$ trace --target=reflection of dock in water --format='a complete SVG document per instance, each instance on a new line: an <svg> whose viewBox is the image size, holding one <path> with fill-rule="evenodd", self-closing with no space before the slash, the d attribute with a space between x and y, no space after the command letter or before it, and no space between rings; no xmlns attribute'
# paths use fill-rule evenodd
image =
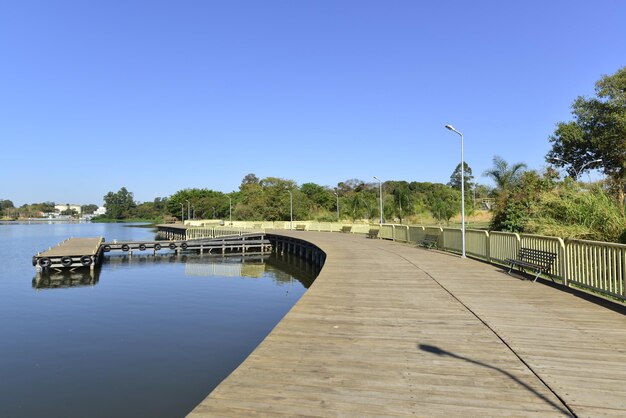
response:
<svg viewBox="0 0 626 418"><path fill-rule="evenodd" d="M44 289L65 288L87 286L94 286L99 282L100 268L94 269L84 269L73 271L65 270L57 272L46 271L42 272L38 272L32 281L32 287L36 289Z"/></svg>
<svg viewBox="0 0 626 418"><path fill-rule="evenodd" d="M208 262L204 261L200 263L190 260L185 263L185 274L188 276L196 276L207 277L211 276L230 277L239 277L260 278L265 272L265 263L261 260L254 262L246 260L239 263L225 262Z"/></svg>
<svg viewBox="0 0 626 418"><path fill-rule="evenodd" d="M171 264L179 263L184 264L185 275L195 277L231 277L260 278L267 274L275 281L279 283L289 283L295 279L303 284L305 288L309 287L319 272L319 267L297 256L290 254L240 254L235 255L185 254L168 252L160 254L125 255L117 255L104 258L103 263L108 269L115 270L130 267L128 266L166 263ZM98 284L101 268L89 269L65 270L59 271L49 270L39 271L32 281L32 287L36 289L57 288L66 288L93 285Z"/></svg>
<svg viewBox="0 0 626 418"><path fill-rule="evenodd" d="M219 258L220 261L212 261L205 256L200 256L187 257L181 261L185 261L185 274L189 276L206 277L216 276L221 277L238 277L259 278L267 274L277 283L291 283L294 279L302 283L305 288L309 288L319 273L320 267L292 254L273 254L255 257L241 257Z"/></svg>

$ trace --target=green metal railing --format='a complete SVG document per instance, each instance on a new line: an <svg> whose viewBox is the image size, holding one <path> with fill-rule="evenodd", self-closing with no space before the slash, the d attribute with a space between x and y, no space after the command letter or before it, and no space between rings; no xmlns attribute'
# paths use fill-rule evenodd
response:
<svg viewBox="0 0 626 418"><path fill-rule="evenodd" d="M256 232L264 232L264 230L260 229L237 227L228 227L216 226L214 227L189 227L185 232L187 241L188 240L207 238L216 238L230 236L239 236Z"/></svg>
<svg viewBox="0 0 626 418"><path fill-rule="evenodd" d="M515 233L510 233L494 231L489 232L489 248L488 261L496 263L504 263L507 258L515 258L519 252L520 246L520 239L519 235Z"/></svg>
<svg viewBox="0 0 626 418"><path fill-rule="evenodd" d="M624 282L626 278L626 245L594 241L574 240L568 240L565 246L567 279L569 284L573 284L599 292L607 294L626 301L626 286Z"/></svg>
<svg viewBox="0 0 626 418"><path fill-rule="evenodd" d="M561 280L565 286L576 286L588 289L626 301L626 245L584 240L566 240L556 237L467 229L466 234L466 254L471 257L502 265L506 264L506 259L516 258L521 247L529 248L552 252L557 254L551 273L552 277ZM436 226L415 226L392 224L302 221L282 221L270 222L236 221L231 228L231 233L254 228L259 230L268 229L288 229L303 225L306 231L337 232L350 225L352 234L366 234L372 228L379 229L378 238L408 243L420 243L428 235L438 235L438 248L455 253L462 253L462 241L461 230L456 228L443 228ZM228 229L218 232L225 234Z"/></svg>

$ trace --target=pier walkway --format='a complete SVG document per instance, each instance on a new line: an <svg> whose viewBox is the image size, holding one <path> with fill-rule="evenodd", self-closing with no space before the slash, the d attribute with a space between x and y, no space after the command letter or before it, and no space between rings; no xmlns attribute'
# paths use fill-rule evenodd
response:
<svg viewBox="0 0 626 418"><path fill-rule="evenodd" d="M88 267L93 267L99 263L100 259L100 247L104 240L101 236L97 238L69 238L63 241L56 246L33 256L33 265L39 268L68 268L81 266Z"/></svg>
<svg viewBox="0 0 626 418"><path fill-rule="evenodd" d="M424 416L626 416L626 316L555 287L510 276L496 266L414 246L344 234L275 231L309 241L327 253L325 265L310 289L248 358L188 415L192 417L274 416Z"/></svg>

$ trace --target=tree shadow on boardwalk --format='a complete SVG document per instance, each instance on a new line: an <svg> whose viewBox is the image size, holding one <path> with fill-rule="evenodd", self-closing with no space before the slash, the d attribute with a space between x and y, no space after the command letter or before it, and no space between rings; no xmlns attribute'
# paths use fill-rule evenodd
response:
<svg viewBox="0 0 626 418"><path fill-rule="evenodd" d="M494 370L506 376L548 404L557 409L564 414L570 416L576 416L573 412L567 409L563 406L552 401L515 376L503 369L466 357L444 350L436 346L422 344L418 344L418 348L423 351L440 356L447 356L465 361L476 365Z"/></svg>

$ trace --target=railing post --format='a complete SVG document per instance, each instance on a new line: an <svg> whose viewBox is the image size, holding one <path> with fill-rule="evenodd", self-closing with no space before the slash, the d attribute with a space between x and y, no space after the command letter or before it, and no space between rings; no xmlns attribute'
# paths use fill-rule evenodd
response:
<svg viewBox="0 0 626 418"><path fill-rule="evenodd" d="M566 254L567 254L565 244L562 238L558 238L559 246L558 256L559 260L559 269L562 275L563 285L567 287L569 286L568 279L567 265Z"/></svg>

